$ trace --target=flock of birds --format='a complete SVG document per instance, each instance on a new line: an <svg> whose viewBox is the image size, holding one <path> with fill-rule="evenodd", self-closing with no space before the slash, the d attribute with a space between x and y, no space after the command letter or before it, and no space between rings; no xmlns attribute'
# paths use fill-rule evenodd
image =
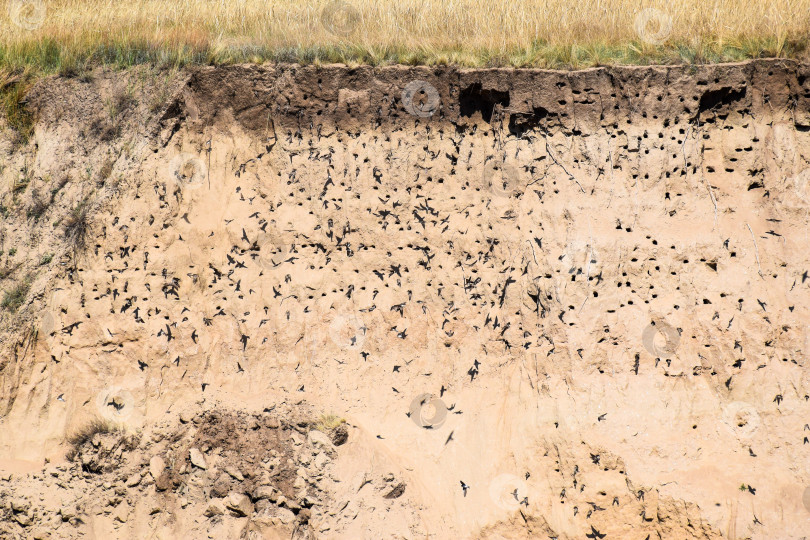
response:
<svg viewBox="0 0 810 540"><path fill-rule="evenodd" d="M611 313L653 302L667 286L681 283L672 275L690 272L649 234L633 228L634 219L617 215L609 244L627 246L594 259L594 239L572 254L564 238L554 234L572 223L571 215L556 216L542 210L580 192L569 171L554 159L521 157L520 177L489 176L515 192L508 208L495 207L488 186L464 183L498 153L497 143L482 148L461 141L472 133L454 133L439 132L418 159L402 164L390 149L379 164L377 135L366 141L347 142L343 153L330 146L295 146L291 135L281 171L275 176L267 163L236 167L218 190L220 223L197 209L213 210L205 190L185 191L181 184L156 179L141 196L150 200L150 213L115 216L103 224L94 251L82 265L105 268L103 278L78 271L67 288L77 304L58 313L61 325L52 332L66 344L87 318L83 313L94 303L105 306L103 351L119 353L133 341L149 341L156 356L133 358L138 372L181 370L180 381L190 372L208 369L212 355L223 354L237 376L247 376L264 351L290 351L307 338L307 326L337 312L364 320L383 312L380 321L400 317L384 330L350 322L349 337L332 339L343 352L328 351L340 365L386 355L385 339L414 343L414 356L425 343L413 341L414 329L402 323L423 316L439 347L460 349L474 341L479 348L465 361L467 379L437 383L440 397L450 388L476 384L485 369L529 353L553 362L560 357L587 359L590 352L585 346L569 350L564 335L581 331L585 302ZM625 368L640 373L641 336L621 336L601 320L593 347L622 343L636 355ZM749 360L766 369L769 363L744 357L742 338L734 340L732 352L740 351L721 387L730 388L735 373ZM716 299L711 324L733 312L742 313L743 299ZM780 322L765 300L756 299L762 320L774 327ZM414 358L393 358L390 375L402 377ZM728 238L716 247L730 265L735 248ZM671 366L667 358L649 358L651 367ZM518 504L529 507L528 495L513 492ZM795 279L793 287L804 287L807 270ZM464 498L472 487L463 480L458 480ZM202 394L212 384L203 377L198 382ZM773 399L778 407L788 398L781 392ZM127 405L113 399L107 405L118 410ZM736 315L721 322L729 330ZM593 528L588 538L605 537ZM129 336L117 347L117 334ZM403 174L408 182L391 181ZM476 163L478 151L487 157ZM603 412L597 422L609 422ZM371 334L385 336L374 342ZM444 444L454 441L452 431Z"/></svg>

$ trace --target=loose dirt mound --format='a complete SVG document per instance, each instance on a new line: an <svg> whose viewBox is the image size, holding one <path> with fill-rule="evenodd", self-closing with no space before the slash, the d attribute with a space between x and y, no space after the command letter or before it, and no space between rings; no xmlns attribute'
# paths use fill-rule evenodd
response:
<svg viewBox="0 0 810 540"><path fill-rule="evenodd" d="M322 521L332 502L326 490L331 483L329 472L337 450L325 433L312 429L311 422L302 418L294 420L274 413L248 414L211 410L192 417L182 414L179 422L152 428L148 438L128 434L117 426L98 424L73 444L68 465L47 466L41 473L20 480L0 492L4 502L2 532L13 538L82 538L90 531L108 538L157 535L161 537L211 535L224 538L313 537L313 525Z"/></svg>
<svg viewBox="0 0 810 540"><path fill-rule="evenodd" d="M38 85L28 98L38 122L31 143L13 151L10 136L0 147L9 156L3 175L2 286L16 310L4 309L0 387L0 458L5 470L57 466L69 449L65 438L98 416L164 448L154 485L124 490L133 518L104 521L105 533L132 538L195 531L226 539L254 532L266 447L277 452L277 494L301 510L268 499L268 506L291 512L256 533L337 538L521 538L525 537L800 538L810 529L810 511L805 507L810 401L804 352L808 342L808 271L805 253L810 161L810 67L792 62L766 61L724 66L592 69L583 72L274 66L203 68L165 77L146 71L96 74L92 81L55 78ZM323 452L331 464L305 464L299 446L285 438L304 437L295 414L319 423L341 447ZM7 497L26 497L49 476L15 473ZM102 440L76 454L101 472L119 464L95 453ZM175 442L156 434L152 424L171 420L190 434ZM285 404L279 428L264 426L261 414L273 404ZM83 519L64 528L80 535L97 526ZM150 513L159 497L171 497L156 519ZM141 475L152 454L132 465ZM219 462L244 464L232 475Z"/></svg>

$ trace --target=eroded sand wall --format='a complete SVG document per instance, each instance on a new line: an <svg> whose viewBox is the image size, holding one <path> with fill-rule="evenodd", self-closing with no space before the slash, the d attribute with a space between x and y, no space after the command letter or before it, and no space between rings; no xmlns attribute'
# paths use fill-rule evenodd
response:
<svg viewBox="0 0 810 540"><path fill-rule="evenodd" d="M10 156L3 176L10 179L27 165L34 180L19 197L21 206L68 174L71 179L42 220L12 217L3 224L4 249L15 245L38 275L20 316L3 315L7 330L0 382L0 459L57 459L69 429L100 413L146 431L181 408L262 408L273 402L306 403L349 420L353 449L341 471L350 509L312 519L326 538L370 533L376 537L581 537L595 529L612 537L717 538L801 538L810 528L810 512L801 499L810 482L805 429L810 409L805 353L808 335L807 224L810 136L808 67L789 62L754 62L729 66L622 68L568 72L287 66L211 68L183 73L163 88L145 73L101 74L92 82L54 78L36 87L29 100L39 115L34 141ZM65 252L56 218L87 195L93 206L90 240L82 253ZM393 470L408 486L396 501L354 491L355 476ZM126 401L123 413L106 407L110 395ZM36 266L47 252L57 253L52 265Z"/></svg>

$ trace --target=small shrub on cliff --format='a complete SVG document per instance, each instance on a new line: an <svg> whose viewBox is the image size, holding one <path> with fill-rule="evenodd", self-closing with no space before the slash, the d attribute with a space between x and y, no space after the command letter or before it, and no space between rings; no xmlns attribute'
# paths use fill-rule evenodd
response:
<svg viewBox="0 0 810 540"><path fill-rule="evenodd" d="M327 433L332 430L345 423L345 419L333 414L322 414L316 422L313 427L317 430Z"/></svg>
<svg viewBox="0 0 810 540"><path fill-rule="evenodd" d="M88 205L89 206L87 198L85 198L75 207L71 211L64 222L64 237L74 249L80 249L84 247L86 240L89 224Z"/></svg>
<svg viewBox="0 0 810 540"><path fill-rule="evenodd" d="M52 203L55 200L56 196L64 187L68 183L72 180L69 174L63 174L60 178L55 184L51 190L51 194L50 199Z"/></svg>
<svg viewBox="0 0 810 540"><path fill-rule="evenodd" d="M316 430L320 431L328 435L336 446L344 444L348 438L348 431L346 427L346 420L343 418L333 414L322 414L312 427Z"/></svg>
<svg viewBox="0 0 810 540"><path fill-rule="evenodd" d="M103 185L108 178L109 178L112 173L114 165L114 161L111 159L107 159L99 171L99 184Z"/></svg>
<svg viewBox="0 0 810 540"><path fill-rule="evenodd" d="M27 73L12 75L7 72L0 72L0 103L9 126L13 129L17 136L14 143L18 145L27 143L34 129L34 119L32 114L26 106L25 95L31 84L31 75Z"/></svg>
<svg viewBox="0 0 810 540"><path fill-rule="evenodd" d="M11 289L5 292L0 306L3 309L8 311L15 312L23 303L30 289L31 283L30 279L26 278Z"/></svg>
<svg viewBox="0 0 810 540"><path fill-rule="evenodd" d="M95 419L76 431L67 438L67 442L72 446L67 455L68 461L73 461L80 447L91 440L97 434L103 434L117 432L121 431L120 428L109 422L99 419Z"/></svg>
<svg viewBox="0 0 810 540"><path fill-rule="evenodd" d="M43 215L48 208L49 202L45 199L41 198L38 191L32 191L31 202L27 209L26 213L28 218L33 218L37 220Z"/></svg>

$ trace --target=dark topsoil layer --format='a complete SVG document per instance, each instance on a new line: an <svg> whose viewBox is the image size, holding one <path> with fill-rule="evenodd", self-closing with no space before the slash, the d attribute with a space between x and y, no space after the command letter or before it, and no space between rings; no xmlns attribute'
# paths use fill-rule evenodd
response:
<svg viewBox="0 0 810 540"><path fill-rule="evenodd" d="M288 136L296 137L296 128L304 130L320 127L326 136L334 127L350 133L411 122L440 126L449 124L462 131L482 122L500 126L518 137L528 130L560 127L576 135L602 127L616 128L625 123L642 122L667 125L712 122L734 113L745 116L792 108L797 129L810 129L810 64L789 60L757 60L740 63L689 66L604 67L572 72L528 69L460 69L452 67L371 67L275 65L246 65L188 68L158 114L159 126L151 126L164 144L183 122L204 125L236 122L249 131L271 133L281 121ZM50 116L76 115L79 119L93 94L92 86L74 78L52 77L37 84L28 95L28 105L47 126ZM405 87L416 89L413 103L422 114L409 114L402 97Z"/></svg>

